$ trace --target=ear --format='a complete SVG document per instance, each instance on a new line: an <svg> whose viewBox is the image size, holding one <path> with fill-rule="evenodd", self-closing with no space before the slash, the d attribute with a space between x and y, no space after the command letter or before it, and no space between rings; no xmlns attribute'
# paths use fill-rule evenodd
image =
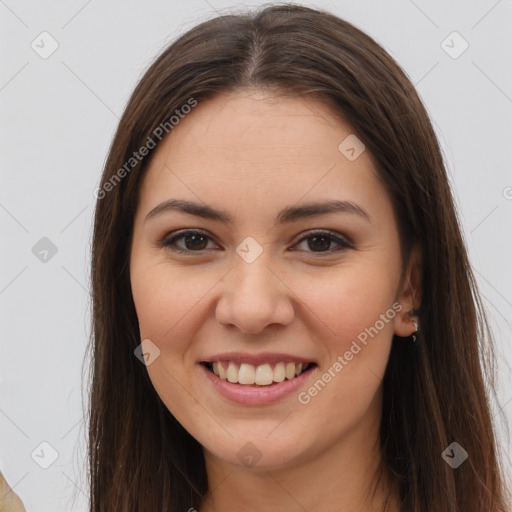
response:
<svg viewBox="0 0 512 512"><path fill-rule="evenodd" d="M421 303L421 274L422 266L421 249L418 243L411 250L409 260L406 265L405 275L402 277L401 286L397 293L397 301L401 304L402 308L395 318L394 333L401 337L408 337L417 330L412 320L418 321L417 313Z"/></svg>

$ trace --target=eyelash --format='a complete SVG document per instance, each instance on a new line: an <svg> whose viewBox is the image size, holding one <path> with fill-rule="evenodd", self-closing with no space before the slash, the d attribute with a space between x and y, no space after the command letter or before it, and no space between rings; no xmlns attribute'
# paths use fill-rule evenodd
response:
<svg viewBox="0 0 512 512"><path fill-rule="evenodd" d="M296 245L315 236L326 238L332 242L338 243L339 247L333 250L321 251L317 252L313 251L306 251L316 256L329 255L348 249L354 249L354 246L346 240L327 230L321 230L319 229L310 231L307 236L303 237L296 242ZM163 247L177 253L191 255L195 253L202 254L206 249L197 250L197 251L180 248L175 245L176 241L190 235L199 235L212 240L210 236L201 231L195 230L187 230L174 235L172 238L165 238L156 245L159 247Z"/></svg>

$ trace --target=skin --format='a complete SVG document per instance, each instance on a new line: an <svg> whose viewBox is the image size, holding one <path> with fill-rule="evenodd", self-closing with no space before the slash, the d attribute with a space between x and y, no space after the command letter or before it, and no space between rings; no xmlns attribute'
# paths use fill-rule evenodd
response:
<svg viewBox="0 0 512 512"><path fill-rule="evenodd" d="M375 162L367 149L352 162L339 151L338 146L353 131L321 101L247 89L200 102L156 149L141 186L130 259L132 291L142 339L151 339L161 353L146 369L157 392L172 414L203 445L210 490L199 512L239 510L246 511L380 511L391 482L386 470L377 486L374 477L380 460L379 431L382 403L382 381L394 334L408 337L415 329L408 312L418 305L419 250L413 249L403 282L398 229L389 195L377 176ZM299 403L297 393L265 406L238 405L217 394L197 362L207 355L228 351L285 352L319 363L301 389L307 391L351 345L357 336L394 305L402 308L379 331L308 404ZM372 222L354 213L329 213L280 225L275 222L276 213L287 206L330 199L350 200L366 211ZM145 222L146 215L157 205L170 198L191 200L228 211L234 218L233 226L171 210ZM209 238L197 245L189 237L175 242L190 254L179 254L157 243L184 228L202 230ZM308 231L325 228L351 240L353 249L323 239L316 250ZM263 252L249 264L235 250L249 236L256 240ZM249 442L256 446L260 458L252 467L243 463L236 454ZM394 496L389 511L399 511Z"/></svg>
<svg viewBox="0 0 512 512"><path fill-rule="evenodd" d="M0 471L0 511L5 512L25 512L24 506L21 500L17 494L12 490Z"/></svg>

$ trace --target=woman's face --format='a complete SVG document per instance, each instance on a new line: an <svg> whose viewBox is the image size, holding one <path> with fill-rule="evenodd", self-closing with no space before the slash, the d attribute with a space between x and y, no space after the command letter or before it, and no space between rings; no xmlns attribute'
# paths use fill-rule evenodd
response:
<svg viewBox="0 0 512 512"><path fill-rule="evenodd" d="M325 105L312 99L271 97L251 89L200 102L156 149L141 188L135 223L130 265L131 285L141 333L144 350L149 353L146 369L158 395L178 421L203 445L207 459L262 469L279 469L305 462L350 439L354 448L377 438L381 412L381 385L394 333L406 337L414 330L405 313L410 309L409 290L400 285L401 265L398 230L389 196L378 178L372 157L352 133L350 126L335 118ZM175 207L155 209L171 199ZM329 211L328 202L340 202Z"/></svg>

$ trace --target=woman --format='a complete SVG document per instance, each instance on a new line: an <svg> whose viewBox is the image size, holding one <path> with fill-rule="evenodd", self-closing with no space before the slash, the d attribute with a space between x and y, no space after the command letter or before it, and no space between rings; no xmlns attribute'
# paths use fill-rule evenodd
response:
<svg viewBox="0 0 512 512"><path fill-rule="evenodd" d="M429 118L413 86L396 62L368 35L329 13L290 4L265 8L255 14L224 16L202 23L179 38L157 58L136 87L117 129L97 194L92 261L93 323L90 437L91 511L218 511L237 510L439 512L503 512L509 507L485 386L492 381L492 353L481 348L490 337L461 234L441 153Z"/></svg>

